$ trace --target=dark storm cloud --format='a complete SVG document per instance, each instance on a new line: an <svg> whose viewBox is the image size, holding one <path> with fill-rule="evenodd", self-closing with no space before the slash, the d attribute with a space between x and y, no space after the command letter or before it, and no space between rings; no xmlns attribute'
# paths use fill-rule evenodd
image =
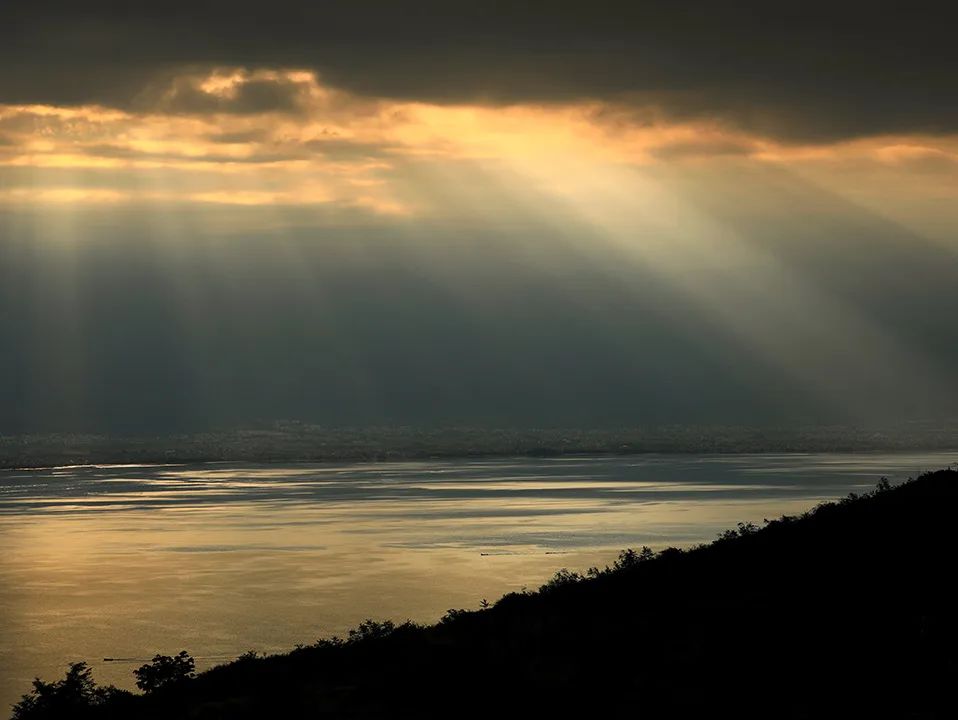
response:
<svg viewBox="0 0 958 720"><path fill-rule="evenodd" d="M29 2L16 0L0 29L0 100L8 102L99 103L128 106L147 84L188 64L313 68L328 82L364 94L438 101L543 102L604 97L658 105L671 116L718 118L755 131L793 139L828 139L888 132L950 132L958 129L958 94L954 90L958 53L942 2L841 3L695 2L490 2L480 3L367 1L350 3L280 2L257 4L174 1L149 4L118 2ZM295 96L274 85L249 88L236 111L294 108Z"/></svg>

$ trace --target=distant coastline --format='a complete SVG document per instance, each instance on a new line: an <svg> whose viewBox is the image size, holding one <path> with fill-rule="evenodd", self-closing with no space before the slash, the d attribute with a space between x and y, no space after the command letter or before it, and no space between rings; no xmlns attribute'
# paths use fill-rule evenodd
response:
<svg viewBox="0 0 958 720"><path fill-rule="evenodd" d="M148 436L117 436L66 433L19 435L0 435L0 469L34 469L65 466L108 464L179 464L213 462L288 463L355 462L508 457L555 457L581 455L861 452L958 451L958 423L933 424L918 423L878 429L843 426L818 426L774 429L733 426L666 426L596 430L568 428L518 429L456 427L432 428L392 427L342 428L286 422L254 429Z"/></svg>

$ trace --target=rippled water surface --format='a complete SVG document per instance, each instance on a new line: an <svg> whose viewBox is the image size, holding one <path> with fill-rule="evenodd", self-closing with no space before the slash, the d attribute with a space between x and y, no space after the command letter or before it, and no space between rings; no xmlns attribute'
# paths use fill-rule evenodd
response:
<svg viewBox="0 0 958 720"><path fill-rule="evenodd" d="M819 501L869 489L884 475L895 481L958 461L958 453L879 455L808 454L772 455L585 457L277 466L230 465L82 467L0 472L0 700L4 708L28 689L32 676L60 677L68 660L89 660L98 681L131 686L131 669L158 652L192 651L202 668L249 650L278 651L344 630L366 617L435 621L447 608L477 607L481 599L540 584L559 568L582 569L611 562L619 549L629 546L685 545L706 540L739 521L755 521L804 510Z"/></svg>

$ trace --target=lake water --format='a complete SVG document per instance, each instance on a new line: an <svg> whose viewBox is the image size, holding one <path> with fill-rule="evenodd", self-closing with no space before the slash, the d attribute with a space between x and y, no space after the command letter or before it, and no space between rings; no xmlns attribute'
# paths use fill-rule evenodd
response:
<svg viewBox="0 0 958 720"><path fill-rule="evenodd" d="M800 512L821 501L871 489L883 474L894 482L958 461L958 453L828 454L526 458L356 464L265 466L221 464L162 466L112 466L0 471L0 703L5 708L29 689L31 677L60 678L68 661L88 660L98 682L132 687L131 670L155 654L190 650L202 668L234 657L247 650L275 652L345 631L366 617L433 622L449 608L477 608L481 600L542 583L560 566L578 570L611 563L622 547L683 545L709 540L736 523Z"/></svg>

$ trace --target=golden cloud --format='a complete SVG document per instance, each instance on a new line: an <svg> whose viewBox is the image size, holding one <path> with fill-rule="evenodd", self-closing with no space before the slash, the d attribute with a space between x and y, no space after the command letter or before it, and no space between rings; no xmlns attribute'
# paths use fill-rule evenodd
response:
<svg viewBox="0 0 958 720"><path fill-rule="evenodd" d="M884 137L817 145L787 145L708 121L678 122L601 103L504 106L443 105L361 97L324 85L314 73L295 69L250 70L229 68L181 74L143 92L136 113L95 106L71 108L39 105L0 106L0 177L6 177L0 200L6 203L169 201L247 205L338 205L387 214L429 212L428 204L403 170L411 163L498 162L567 193L570 180L557 174L603 166L681 164L718 161L769 162L814 169L816 165L859 167L866 164L905 169L958 162L958 142L954 138ZM43 179L42 170L75 171L76 186L52 185ZM84 173L109 171L114 187L85 187ZM7 177L13 169L32 170L34 176Z"/></svg>

